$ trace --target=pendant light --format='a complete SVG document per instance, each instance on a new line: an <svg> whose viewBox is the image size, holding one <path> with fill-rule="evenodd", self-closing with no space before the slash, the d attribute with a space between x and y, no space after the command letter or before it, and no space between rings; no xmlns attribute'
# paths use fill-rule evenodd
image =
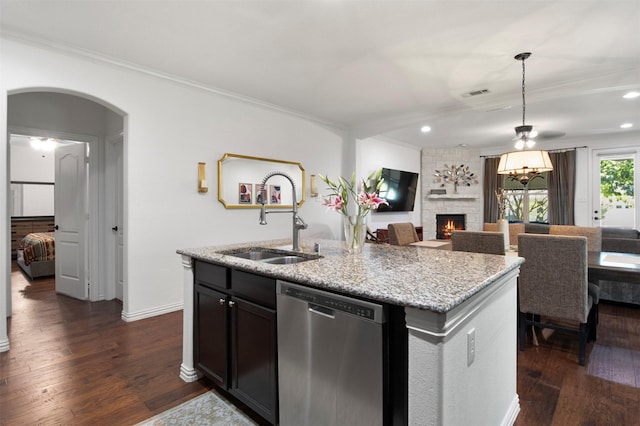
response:
<svg viewBox="0 0 640 426"><path fill-rule="evenodd" d="M553 170L553 167L548 152L541 150L522 150L525 148L532 148L535 144L532 126L525 124L526 105L525 98L525 61L532 53L526 52L515 55L514 59L522 61L522 125L515 127L516 135L515 139L516 143L515 147L517 151L502 154L498 167L498 174L508 175L510 179L519 181L526 189L529 182L534 179L540 177L542 173Z"/></svg>
<svg viewBox="0 0 640 426"><path fill-rule="evenodd" d="M515 127L516 136L514 139L516 149L521 150L525 148L525 147L529 149L534 147L536 142L535 142L534 138L536 134L533 130L533 126L525 124L526 109L525 88L525 60L530 57L531 53L529 52L524 52L515 56L514 59L522 61L522 84L521 88L522 98L522 125Z"/></svg>

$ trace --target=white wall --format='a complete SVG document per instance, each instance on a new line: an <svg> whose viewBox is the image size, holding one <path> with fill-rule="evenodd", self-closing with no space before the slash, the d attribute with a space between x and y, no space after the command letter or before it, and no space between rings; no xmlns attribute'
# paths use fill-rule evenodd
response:
<svg viewBox="0 0 640 426"><path fill-rule="evenodd" d="M10 160L11 168L11 181L46 182L52 183L55 182L54 165L54 152L35 151L31 146L23 144L12 144L11 149L11 156Z"/></svg>
<svg viewBox="0 0 640 426"><path fill-rule="evenodd" d="M51 88L84 94L103 103L115 106L126 114L124 151L125 211L125 314L134 319L181 307L181 268L176 249L245 241L291 237L290 216L272 215L269 226L258 226L258 210L226 210L217 200L217 160L226 152L301 162L309 174L318 171L337 176L343 164L338 153L342 151L344 134L309 120L125 68L2 38L3 85L0 92L3 105L8 94L35 88ZM306 202L299 213L311 226L327 224L336 232L340 225L338 215L327 215L320 203ZM210 191L204 195L196 191L197 164L200 160L206 162ZM6 223L6 175L0 182L0 223ZM8 228L4 225L0 240L8 242ZM8 278L7 264L1 263L0 275ZM2 150L1 163L6 164L6 150ZM6 113L3 109L0 119L4 127ZM6 138L3 132L1 143L6 146Z"/></svg>
<svg viewBox="0 0 640 426"><path fill-rule="evenodd" d="M357 140L356 151L357 162L356 173L358 178L365 178L373 171L381 168L385 168L421 173L420 149L376 138ZM422 203L420 195L422 175L420 174L414 208L412 212L371 212L368 216L368 226L374 231L379 228L387 228L389 223L410 222L417 226L421 226L421 213Z"/></svg>
<svg viewBox="0 0 640 426"><path fill-rule="evenodd" d="M14 182L25 182L54 183L55 179L54 168L54 152L36 150L21 138L19 142L12 142L10 150L10 179ZM53 215L54 209L54 185L47 185L14 184L11 188L11 195L10 210L12 215L23 216L40 216Z"/></svg>

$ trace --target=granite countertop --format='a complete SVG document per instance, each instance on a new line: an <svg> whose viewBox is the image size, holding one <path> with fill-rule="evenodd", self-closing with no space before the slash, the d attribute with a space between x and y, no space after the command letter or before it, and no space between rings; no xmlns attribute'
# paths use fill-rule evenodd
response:
<svg viewBox="0 0 640 426"><path fill-rule="evenodd" d="M283 265L269 264L222 254L220 252L241 251L251 248L266 248L291 249L290 240L272 240L268 241L187 249L179 249L177 253L199 260L230 267L262 275L397 305L429 310L439 313L446 313L524 262L523 258L518 257L447 251L411 246L396 246L384 244L365 244L362 254L349 254L343 241L331 240L301 240L302 252L311 253L315 242L319 244L321 258L295 264Z"/></svg>

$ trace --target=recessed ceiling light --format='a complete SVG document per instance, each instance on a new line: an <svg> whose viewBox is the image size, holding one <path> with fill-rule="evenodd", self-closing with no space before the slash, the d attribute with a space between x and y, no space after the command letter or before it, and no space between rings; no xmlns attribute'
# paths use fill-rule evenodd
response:
<svg viewBox="0 0 640 426"><path fill-rule="evenodd" d="M426 125L424 126L422 126L420 130L421 130L422 133L427 133L431 131L431 127Z"/></svg>
<svg viewBox="0 0 640 426"><path fill-rule="evenodd" d="M629 99L633 99L639 97L640 97L640 92L636 91L631 91L622 96L624 97L622 98Z"/></svg>
<svg viewBox="0 0 640 426"><path fill-rule="evenodd" d="M627 129L633 127L633 124L631 123L625 123L621 125L620 124L620 128Z"/></svg>

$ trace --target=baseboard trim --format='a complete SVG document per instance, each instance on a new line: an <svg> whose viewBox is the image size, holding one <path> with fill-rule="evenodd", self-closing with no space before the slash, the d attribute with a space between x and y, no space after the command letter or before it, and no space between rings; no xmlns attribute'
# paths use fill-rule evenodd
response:
<svg viewBox="0 0 640 426"><path fill-rule="evenodd" d="M165 314L181 310L183 309L183 303L179 302L174 304L151 308L133 313L128 313L123 310L121 314L121 319L126 322L132 322Z"/></svg>
<svg viewBox="0 0 640 426"><path fill-rule="evenodd" d="M193 382L198 380L202 376L198 371L193 368L188 367L183 364L181 364L179 377L184 381L187 382Z"/></svg>
<svg viewBox="0 0 640 426"><path fill-rule="evenodd" d="M505 415L501 424L505 426L512 426L515 422L520 411L519 398L518 394L516 393L509 408L509 409Z"/></svg>
<svg viewBox="0 0 640 426"><path fill-rule="evenodd" d="M6 352L10 350L10 343L8 339L3 339L5 340L0 341L0 353L2 352Z"/></svg>

